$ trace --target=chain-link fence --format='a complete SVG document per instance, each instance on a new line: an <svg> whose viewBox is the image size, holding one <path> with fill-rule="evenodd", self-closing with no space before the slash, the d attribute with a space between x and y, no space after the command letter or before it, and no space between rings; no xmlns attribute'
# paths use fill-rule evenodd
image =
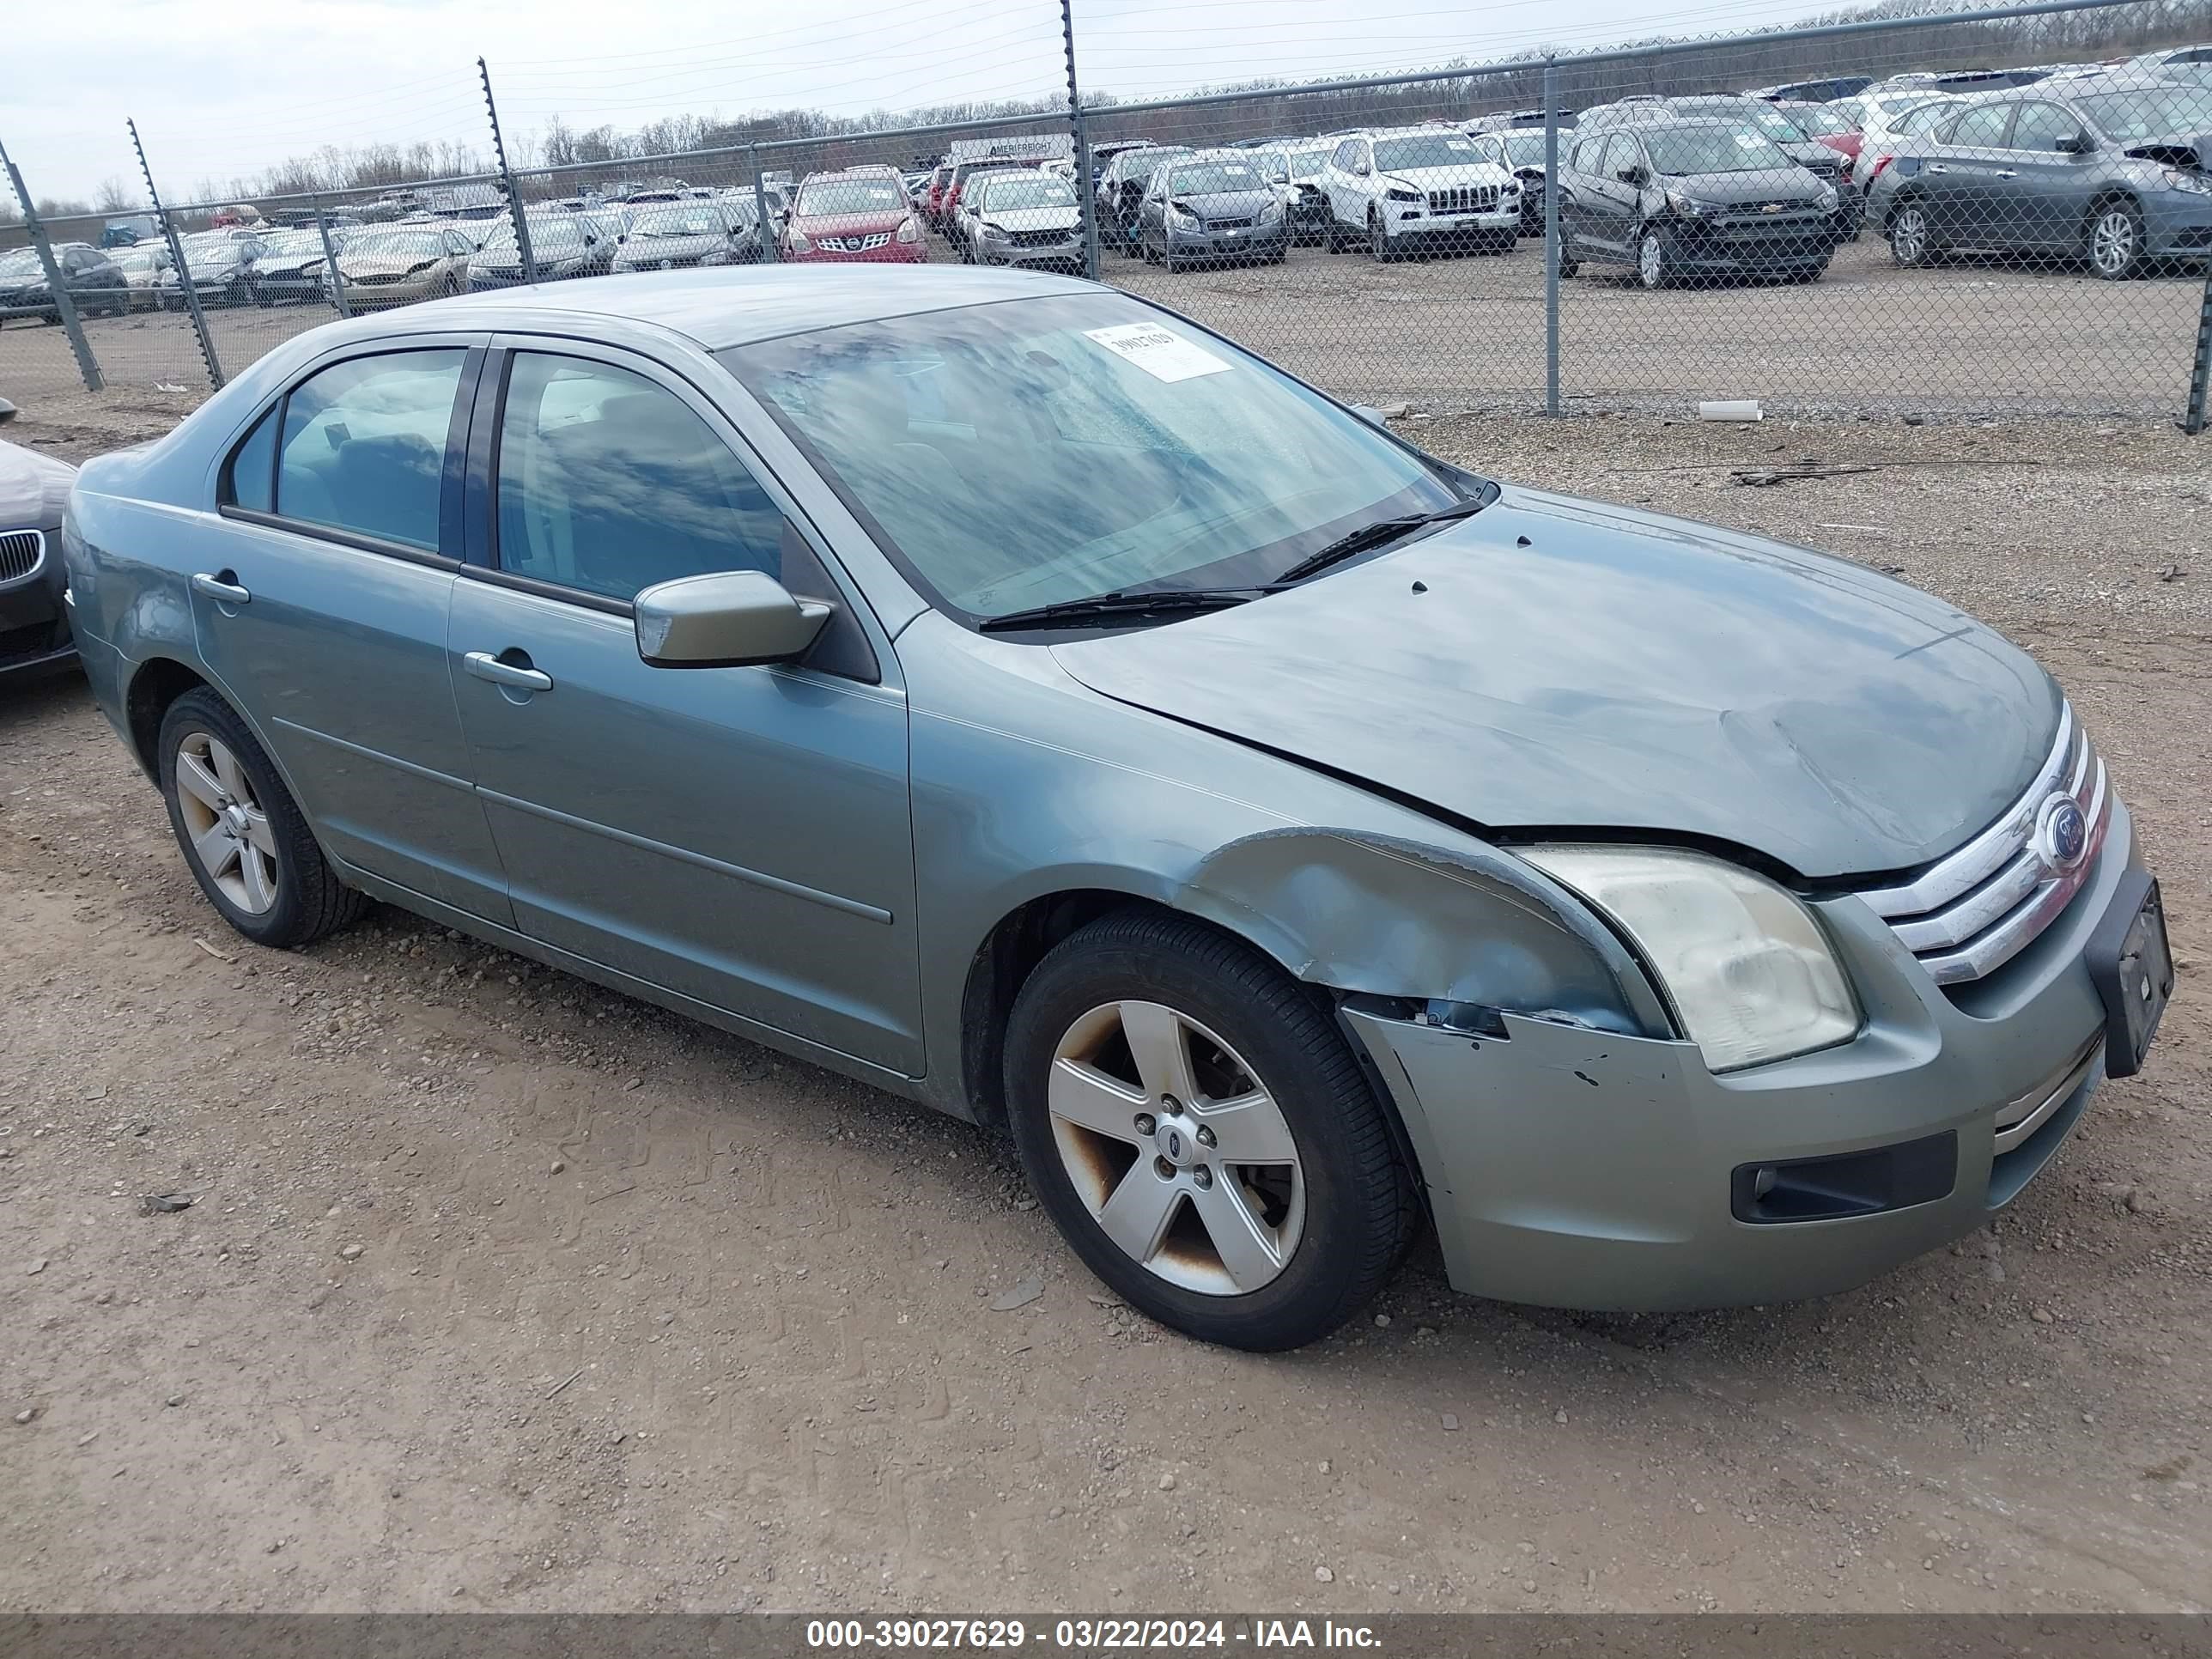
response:
<svg viewBox="0 0 2212 1659"><path fill-rule="evenodd" d="M2173 46L2212 36L2212 0L2090 0L1930 18L1893 18L1288 88L1082 108L969 123L751 142L686 151L47 223L48 252L0 252L0 393L75 387L95 365L111 385L201 386L331 318L475 289L705 264L950 261L1085 271L1191 316L1343 397L1458 407L1668 409L1738 398L1796 413L2201 415L2212 270L2212 47ZM46 324L52 263L76 300L75 328Z"/></svg>

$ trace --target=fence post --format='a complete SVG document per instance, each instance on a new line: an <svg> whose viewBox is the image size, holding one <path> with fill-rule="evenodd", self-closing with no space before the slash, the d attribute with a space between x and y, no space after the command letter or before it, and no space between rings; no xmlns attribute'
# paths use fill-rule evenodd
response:
<svg viewBox="0 0 2212 1659"><path fill-rule="evenodd" d="M1074 154L1074 175L1072 181L1079 196L1085 246L1085 267L1086 277L1096 282L1099 276L1099 253L1093 182L1091 176L1090 154L1085 116L1079 96L1071 0L1060 0L1068 93L1068 104Z"/></svg>
<svg viewBox="0 0 2212 1659"><path fill-rule="evenodd" d="M777 241L771 231L757 146L748 145L748 156L757 211L757 230L764 263L778 263L781 256Z"/></svg>
<svg viewBox="0 0 2212 1659"><path fill-rule="evenodd" d="M2212 380L2212 270L2208 270L2203 287L2192 374L2181 429L2190 436L2200 435L2207 423L2208 380Z"/></svg>
<svg viewBox="0 0 2212 1659"><path fill-rule="evenodd" d="M24 223L45 272L58 319L65 331L87 391L99 392L104 385L97 362L85 337L64 273L54 256L46 230L19 170L0 145L0 165L3 165L22 210Z"/></svg>
<svg viewBox="0 0 2212 1659"><path fill-rule="evenodd" d="M352 314L346 297L326 216L319 195L311 195L310 199L325 253L333 307L341 319L349 319Z"/></svg>
<svg viewBox="0 0 2212 1659"><path fill-rule="evenodd" d="M525 283L536 283L538 274L526 222L526 215L508 164L485 60L480 56L477 63L500 176L515 236Z"/></svg>
<svg viewBox="0 0 2212 1659"><path fill-rule="evenodd" d="M1546 410L1548 416L1560 416L1559 225L1559 118L1556 61L1547 57L1542 73L1542 97L1545 129L1545 186L1544 222L1546 273L1545 284Z"/></svg>
<svg viewBox="0 0 2212 1659"><path fill-rule="evenodd" d="M178 277L181 296L192 325L213 391L222 389L226 380L175 227L160 198L134 118L126 118L126 123L149 193L149 201L161 225Z"/></svg>

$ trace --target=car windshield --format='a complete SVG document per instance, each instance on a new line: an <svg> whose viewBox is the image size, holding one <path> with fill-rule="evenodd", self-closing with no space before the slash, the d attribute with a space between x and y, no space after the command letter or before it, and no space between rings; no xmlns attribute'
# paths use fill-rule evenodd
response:
<svg viewBox="0 0 2212 1659"><path fill-rule="evenodd" d="M1471 166L1481 159L1472 141L1460 133L1441 132L1378 139L1374 143L1375 166L1378 171L1387 173L1424 168Z"/></svg>
<svg viewBox="0 0 2212 1659"><path fill-rule="evenodd" d="M1257 168L1263 178L1270 181L1287 181L1291 175L1287 159L1282 152L1272 150L1254 150L1250 153L1251 165Z"/></svg>
<svg viewBox="0 0 2212 1659"><path fill-rule="evenodd" d="M1540 129L1508 133L1499 136L1499 143L1509 165L1515 167L1540 167L1545 164L1546 147L1545 135Z"/></svg>
<svg viewBox="0 0 2212 1659"><path fill-rule="evenodd" d="M533 216L527 222L533 255L552 253L570 254L581 246L583 231L574 219L566 217L541 220ZM517 241L512 222L500 223L485 240L483 251L488 253L517 252Z"/></svg>
<svg viewBox="0 0 2212 1659"><path fill-rule="evenodd" d="M1117 161L1121 178L1126 180L1147 180L1161 165L1194 153L1187 148L1158 147L1132 153L1125 162Z"/></svg>
<svg viewBox="0 0 2212 1659"><path fill-rule="evenodd" d="M902 211L910 205L902 187L890 179L865 179L811 182L801 187L794 210L799 217L811 217L839 215L879 214Z"/></svg>
<svg viewBox="0 0 2212 1659"><path fill-rule="evenodd" d="M2072 100L2098 130L2123 143L2177 135L2194 135L2212 130L2212 89L2192 87L2168 86L2082 96Z"/></svg>
<svg viewBox="0 0 2212 1659"><path fill-rule="evenodd" d="M1266 188L1265 177L1251 165L1240 162L1212 162L1176 167L1168 177L1167 194L1180 197L1255 191Z"/></svg>
<svg viewBox="0 0 2212 1659"><path fill-rule="evenodd" d="M209 263L232 259L237 257L240 244L228 232L196 233L182 238L182 249L188 264Z"/></svg>
<svg viewBox="0 0 2212 1659"><path fill-rule="evenodd" d="M401 258L417 259L434 259L443 257L446 251L442 238L434 234L421 232L389 231L361 234L349 240L346 255L383 258Z"/></svg>
<svg viewBox="0 0 2212 1659"><path fill-rule="evenodd" d="M284 230L264 234L262 239L264 256L291 257L321 253L322 243L319 233L311 230Z"/></svg>
<svg viewBox="0 0 2212 1659"><path fill-rule="evenodd" d="M43 274L43 270L35 251L29 249L18 249L0 253L0 277L17 278L33 274Z"/></svg>
<svg viewBox="0 0 2212 1659"><path fill-rule="evenodd" d="M1743 121L1775 143L1802 143L1807 134L1776 106L1756 100L1686 100L1673 107L1679 112Z"/></svg>
<svg viewBox="0 0 2212 1659"><path fill-rule="evenodd" d="M1788 118L1800 131L1811 136L1840 136L1856 130L1839 115L1816 106L1793 108L1788 112Z"/></svg>
<svg viewBox="0 0 2212 1659"><path fill-rule="evenodd" d="M652 210L639 215L630 234L647 238L671 238L723 234L726 228L717 210L706 206L684 207Z"/></svg>
<svg viewBox="0 0 2212 1659"><path fill-rule="evenodd" d="M1748 128L1717 127L1647 131L1643 136L1656 172L1669 176L1790 170L1795 164L1764 137Z"/></svg>
<svg viewBox="0 0 2212 1659"><path fill-rule="evenodd" d="M993 178L986 180L981 193L981 206L991 210L1015 209L1064 208L1077 205L1072 188L1064 181L1046 175L1031 178L1016 177Z"/></svg>
<svg viewBox="0 0 2212 1659"><path fill-rule="evenodd" d="M1287 153L1286 160L1291 177L1297 181L1318 179L1326 167L1333 152L1327 149L1293 150Z"/></svg>
<svg viewBox="0 0 2212 1659"><path fill-rule="evenodd" d="M116 264L126 273L140 273L151 271L162 267L167 262L165 252L157 248L124 248L112 251L109 256Z"/></svg>
<svg viewBox="0 0 2212 1659"><path fill-rule="evenodd" d="M1239 586L1267 582L1317 550L1376 520L1444 510L1465 499L1440 474L1382 433L1255 357L1116 293L1087 292L908 315L756 343L720 356L811 456L830 483L929 593L972 619L1133 589Z"/></svg>

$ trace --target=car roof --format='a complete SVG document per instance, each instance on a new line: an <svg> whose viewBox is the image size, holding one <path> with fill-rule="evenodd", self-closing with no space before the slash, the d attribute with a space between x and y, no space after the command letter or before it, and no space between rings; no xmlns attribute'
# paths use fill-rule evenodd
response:
<svg viewBox="0 0 2212 1659"><path fill-rule="evenodd" d="M1073 278L954 264L801 264L710 268L621 275L486 291L409 307L359 328L363 338L408 331L434 318L439 326L502 331L523 325L520 319L570 319L586 333L592 319L618 319L669 330L712 351L798 333L1043 295L1096 291L1091 284Z"/></svg>

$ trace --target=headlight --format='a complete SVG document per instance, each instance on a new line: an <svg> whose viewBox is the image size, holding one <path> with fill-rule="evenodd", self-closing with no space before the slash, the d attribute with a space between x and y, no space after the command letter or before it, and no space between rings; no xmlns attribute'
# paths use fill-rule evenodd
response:
<svg viewBox="0 0 2212 1659"><path fill-rule="evenodd" d="M1279 201L1272 201L1263 208L1258 216L1260 223L1273 223L1281 219L1284 211L1282 204Z"/></svg>
<svg viewBox="0 0 2212 1659"><path fill-rule="evenodd" d="M1744 869L1697 854L1659 848L1562 846L1523 849L1519 855L1581 896L1625 933L1657 976L1686 1035L1699 1045L1709 1069L1719 1073L1778 1060L1848 1041L1859 1029L1860 1012L1840 966L1811 911L1778 886Z"/></svg>
<svg viewBox="0 0 2212 1659"><path fill-rule="evenodd" d="M980 227L982 240L992 241L1003 241L1008 239L1008 234L1001 226L986 221Z"/></svg>
<svg viewBox="0 0 2212 1659"><path fill-rule="evenodd" d="M1394 187L1384 191L1385 199L1400 203L1418 204L1424 200L1423 195L1413 191Z"/></svg>
<svg viewBox="0 0 2212 1659"><path fill-rule="evenodd" d="M1816 199L1817 204L1821 212L1835 210L1839 200L1838 193L1833 186L1823 185Z"/></svg>
<svg viewBox="0 0 2212 1659"><path fill-rule="evenodd" d="M2160 169L2161 180L2166 187L2199 193L2212 194L2212 175L2185 169L2167 167Z"/></svg>
<svg viewBox="0 0 2212 1659"><path fill-rule="evenodd" d="M1167 223L1182 226L1194 226L1198 222L1196 216L1170 204L1166 209L1164 216Z"/></svg>
<svg viewBox="0 0 2212 1659"><path fill-rule="evenodd" d="M811 251L812 246L811 240L805 233L793 229L789 234L788 246L790 252L795 254L805 254Z"/></svg>
<svg viewBox="0 0 2212 1659"><path fill-rule="evenodd" d="M1674 212L1684 216L1694 218L1702 217L1712 210L1711 205L1691 197L1680 190L1670 189L1665 193L1668 204Z"/></svg>

